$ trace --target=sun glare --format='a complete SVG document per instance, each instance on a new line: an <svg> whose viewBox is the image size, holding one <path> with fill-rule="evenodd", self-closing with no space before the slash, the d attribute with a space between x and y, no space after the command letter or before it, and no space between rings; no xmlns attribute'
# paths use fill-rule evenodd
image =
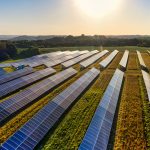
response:
<svg viewBox="0 0 150 150"><path fill-rule="evenodd" d="M121 4L122 4L123 0L73 0L77 8L85 14L91 17L96 18L101 18L110 14L120 8Z"/></svg>

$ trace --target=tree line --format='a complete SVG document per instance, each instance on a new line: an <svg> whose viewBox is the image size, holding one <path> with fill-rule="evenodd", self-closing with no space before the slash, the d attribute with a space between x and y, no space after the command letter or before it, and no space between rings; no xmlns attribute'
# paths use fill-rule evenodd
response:
<svg viewBox="0 0 150 150"><path fill-rule="evenodd" d="M35 47L33 47L31 46L26 49L20 50L18 49L20 48L16 48L16 44L12 42L8 41L0 41L0 61L2 61L10 59L15 59L20 58L18 59L30 57L36 55L40 54L39 49Z"/></svg>
<svg viewBox="0 0 150 150"><path fill-rule="evenodd" d="M96 35L94 36L85 36L87 35L75 36L70 35L68 36L62 36L52 37L51 39L41 40L37 40L31 41L27 40L17 41L0 41L0 61L17 58L24 58L29 57L40 54L39 49L40 48L60 47L74 46L78 47L79 46L106 46L104 47L111 46L135 46L146 47L150 47L150 39L149 37L139 38L134 38L130 39L109 37Z"/></svg>
<svg viewBox="0 0 150 150"><path fill-rule="evenodd" d="M138 38L128 39L114 38L103 36L97 36L99 35L91 36L87 36L83 35L79 36L75 36L69 35L70 36L58 37L54 37L50 39L44 40L30 41L26 40L22 41L17 41L13 43L18 47L23 48L34 46L32 47L47 48L52 47L56 47L65 46L63 47L72 46L136 46L149 47L150 45L150 38Z"/></svg>

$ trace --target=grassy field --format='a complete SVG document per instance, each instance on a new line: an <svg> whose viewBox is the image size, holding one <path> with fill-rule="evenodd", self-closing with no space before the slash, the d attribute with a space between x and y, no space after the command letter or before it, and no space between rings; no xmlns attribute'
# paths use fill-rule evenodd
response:
<svg viewBox="0 0 150 150"><path fill-rule="evenodd" d="M84 135L92 117L105 89L111 78L112 74L109 74L103 73L96 81L92 87L83 95L81 99L79 99L72 109L69 112L64 118L62 122L61 122L53 133L49 133L45 139L46 143L43 143L42 149L49 150L47 149L55 150L53 149L57 150L62 149L62 146L65 149L78 149L80 142L84 136Z"/></svg>
<svg viewBox="0 0 150 150"><path fill-rule="evenodd" d="M137 56L136 51L132 51L137 47L132 47L130 52L126 73L125 71L125 79L119 101L120 103L114 122L116 122L113 129L115 134L110 136L113 141L114 143L111 148L115 150L144 150L150 148L150 106L141 73ZM49 150L49 149L56 150L70 150L77 149L81 142L97 107L109 82L123 55L123 52L121 51L110 64L107 68L100 72L100 76L96 80L87 90L80 98L79 97L71 108L70 108L56 125L54 129L48 133L44 139L41 142L36 149ZM24 109L12 118L6 123L0 127L0 143L2 143L7 139L18 129L25 123L30 119L44 106L67 87L75 81L90 69L90 68L95 67L99 70L99 62L105 58L108 54L100 59L95 63L89 67L81 71L78 63L72 67L79 71L75 76L70 79L39 99L33 104ZM142 56L147 66L149 67L150 57L141 47L142 52ZM62 69L60 65L54 67L58 72ZM44 66L35 68L38 70L44 69ZM124 50L130 47L120 47L120 49ZM113 49L118 49L118 47L114 47ZM7 99L2 99L0 102L5 100ZM97 49L95 46L93 49ZM105 48L109 50L109 48Z"/></svg>
<svg viewBox="0 0 150 150"><path fill-rule="evenodd" d="M150 48L145 47L131 46L125 46L111 47L104 47L90 46L86 46L88 47L82 46L83 47L79 46L81 47L63 47L49 48L40 48L40 53L45 53L55 51L60 51L71 50L69 51L78 50L93 50L97 49L98 50L102 50L106 49L111 51L116 49L120 51L123 51L127 49L127 50L132 51L138 50L141 51L145 52L146 50L150 50Z"/></svg>
<svg viewBox="0 0 150 150"><path fill-rule="evenodd" d="M144 52L146 52L146 50L150 50L150 48L145 47L131 46L126 46L110 47L105 47L89 46L78 46L76 47L61 47L45 48L39 48L39 50L40 54L53 52L58 51L63 51L70 50L68 51L81 50L95 50L95 49L100 51L106 49L112 51L116 49L120 51L123 51L127 49L127 50L132 51L138 50ZM22 60L18 58L16 59L12 59L1 62L0 63L4 63L15 62ZM18 48L18 51L26 50L23 48L24 49Z"/></svg>
<svg viewBox="0 0 150 150"><path fill-rule="evenodd" d="M141 149L141 150L146 148L146 139L144 135L144 122L143 124L142 102L140 92L139 77L135 75L127 75L126 78L122 96L121 98L121 102L119 110L119 114L118 118L117 125L115 140L115 146L114 150L123 149Z"/></svg>

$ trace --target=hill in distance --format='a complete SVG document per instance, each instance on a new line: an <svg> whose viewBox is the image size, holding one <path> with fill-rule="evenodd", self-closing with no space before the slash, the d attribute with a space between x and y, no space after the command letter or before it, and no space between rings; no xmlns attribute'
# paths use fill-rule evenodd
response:
<svg viewBox="0 0 150 150"><path fill-rule="evenodd" d="M64 37L68 35L45 35L47 36L43 35L36 36L32 35L31 36L29 35L20 35L22 36L18 35L0 35L0 40L4 40L17 41L21 41L25 40L30 41L45 40L50 39L54 37L61 37L65 36ZM126 39L130 39L139 38L137 39L146 38L150 38L150 35L106 35L106 37L111 38Z"/></svg>

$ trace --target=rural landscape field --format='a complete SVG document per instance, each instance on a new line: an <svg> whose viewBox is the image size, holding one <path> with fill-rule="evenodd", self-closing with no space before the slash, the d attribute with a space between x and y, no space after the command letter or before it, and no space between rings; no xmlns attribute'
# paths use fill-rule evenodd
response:
<svg viewBox="0 0 150 150"><path fill-rule="evenodd" d="M46 0L0 0L0 150L150 150L150 29L150 0Z"/></svg>
<svg viewBox="0 0 150 150"><path fill-rule="evenodd" d="M1 99L0 106L1 110L0 121L0 134L1 150L18 148L31 149L50 149L54 150L67 149L90 149L93 143L89 143L85 138L88 131L94 119L93 119L97 110L101 111L102 108L111 113L109 117L110 128L104 125L107 135L98 134L101 129L101 127L108 118L103 113L104 117L102 120L97 118L95 126L96 134L93 130L89 131L92 135L97 134L98 137L102 136L103 140L98 149L135 149L140 150L149 149L150 145L150 137L149 133L150 127L150 116L149 98L150 87L149 89L150 79L149 73L150 67L150 53L147 49L138 51L130 50L107 50L94 50L86 50L58 51L34 56L30 58L17 61L5 62L1 63L0 65L6 73L0 76L0 92ZM101 107L103 100L105 104L109 104L108 99L111 94L110 101L116 101L108 106L114 107L113 111L108 107ZM115 84L114 76L117 76L116 68L123 74L122 79L117 79ZM113 93L107 92L110 86L116 89L116 86L120 86L119 90L114 89ZM95 75L90 77L88 83L86 78L92 70ZM46 116L51 117L49 124L52 124L46 128L47 120ZM57 101L57 96L59 101L60 106L55 107L53 102ZM24 69L17 70L14 68L21 65L24 64ZM39 117L40 122L35 121L35 117ZM79 87L71 92L71 87L76 88L75 86ZM66 73L64 77L61 77L62 72ZM147 77L145 78L142 72L143 70ZM70 73L68 75L66 71L70 69ZM25 70L26 70L23 74L18 74ZM64 108L63 112L59 107ZM76 85L79 80L80 85ZM114 93L119 93L115 97ZM45 109L46 117L43 113ZM98 143L98 138L94 141ZM85 82L86 86L81 85ZM111 85L112 79L114 84ZM43 76L39 74L43 72ZM62 93L66 93L64 97Z"/></svg>

